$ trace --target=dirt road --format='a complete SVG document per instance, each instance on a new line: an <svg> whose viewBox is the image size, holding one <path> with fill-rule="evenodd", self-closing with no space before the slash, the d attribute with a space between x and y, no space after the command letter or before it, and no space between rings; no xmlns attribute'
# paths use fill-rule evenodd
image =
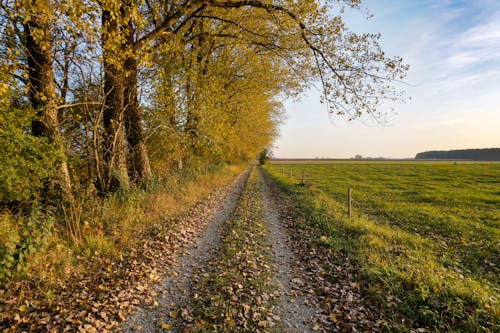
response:
<svg viewBox="0 0 500 333"><path fill-rule="evenodd" d="M313 332L377 331L377 325L368 319L371 315L362 305L362 299L352 283L347 280L334 282L325 278L327 274L320 263L329 261L309 246L312 235L310 231L298 229L293 217L288 214L290 203L286 201L260 168L254 167L239 178L230 189L219 209L207 218L205 225L192 241L176 257L168 275L154 289L157 296L154 307L142 307L124 323L123 332L191 332L208 331L229 332ZM339 318L337 308L350 313L352 317Z"/></svg>

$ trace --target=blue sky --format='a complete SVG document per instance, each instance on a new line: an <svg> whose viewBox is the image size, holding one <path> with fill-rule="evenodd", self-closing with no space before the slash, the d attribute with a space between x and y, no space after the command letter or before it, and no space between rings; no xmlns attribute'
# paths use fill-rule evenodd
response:
<svg viewBox="0 0 500 333"><path fill-rule="evenodd" d="M276 140L274 152L277 157L321 157L348 158L357 154L374 157L413 157L418 151L500 147L500 0L461 1L395 0L365 0L363 4L374 16L367 20L363 12L349 10L346 17L349 27L356 32L382 32L381 43L388 54L402 56L411 67L404 88L411 100L403 104L393 105L397 114L384 126L373 124L368 119L351 122L329 117L325 106L319 103L319 92L312 89L298 102L286 101L286 122L280 129L280 137Z"/></svg>

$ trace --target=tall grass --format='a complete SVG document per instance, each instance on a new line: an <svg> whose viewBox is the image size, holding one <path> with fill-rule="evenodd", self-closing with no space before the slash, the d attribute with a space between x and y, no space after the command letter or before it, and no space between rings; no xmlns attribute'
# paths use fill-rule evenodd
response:
<svg viewBox="0 0 500 333"><path fill-rule="evenodd" d="M208 196L213 189L226 183L242 170L243 166L227 166L211 170L202 170L182 176L175 174L148 185L146 190L137 188L105 198L93 195L91 191L79 193L71 207L61 208L61 213L32 213L30 217L24 217L5 212L0 215L0 281L33 279L42 282L49 282L56 279L64 279L71 272L80 272L85 265L85 260L90 260L96 256L105 256L116 257L125 253L151 234L151 230L157 228L160 224L164 227L173 216L180 215L198 201Z"/></svg>

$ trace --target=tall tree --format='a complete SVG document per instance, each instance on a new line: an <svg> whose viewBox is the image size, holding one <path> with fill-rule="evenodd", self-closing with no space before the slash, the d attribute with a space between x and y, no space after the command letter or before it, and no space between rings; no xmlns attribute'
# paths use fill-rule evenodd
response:
<svg viewBox="0 0 500 333"><path fill-rule="evenodd" d="M121 51L123 42L120 32L120 9L121 3L118 1L107 1L102 4L101 29L101 39L103 54L104 88L103 123L103 151L104 167L103 178L100 182L101 191L106 192L129 187L129 178L126 160L126 151L124 125L124 56Z"/></svg>
<svg viewBox="0 0 500 333"><path fill-rule="evenodd" d="M53 42L51 34L56 23L54 4L51 0L44 0L33 3L29 1L25 3L19 2L14 5L18 12L24 14L22 20L24 29L21 33L20 39L24 44L28 76L28 87L30 104L36 111L36 117L32 122L32 131L33 135L46 138L60 153L59 169L60 173L58 179L65 200L72 201L71 182L67 164L64 143L61 133L58 115L58 96L56 96L53 68L52 46Z"/></svg>
<svg viewBox="0 0 500 333"><path fill-rule="evenodd" d="M124 63L124 108L125 120L126 138L129 145L129 173L132 179L139 182L147 181L151 179L152 175L147 148L145 142L142 118L138 97L138 75L139 67L135 45L136 27L132 16L125 14L133 12L133 5L129 2L126 6L122 7L122 16L125 21L123 28L125 47L123 51L126 56Z"/></svg>

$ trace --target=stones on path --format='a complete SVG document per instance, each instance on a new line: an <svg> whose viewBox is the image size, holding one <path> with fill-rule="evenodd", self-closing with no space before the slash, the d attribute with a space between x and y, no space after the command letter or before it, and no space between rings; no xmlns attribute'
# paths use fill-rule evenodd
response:
<svg viewBox="0 0 500 333"><path fill-rule="evenodd" d="M185 246L175 259L167 277L155 290L159 295L156 309L142 309L126 326L126 332L133 332L140 326L140 332L194 332L201 329L222 331L255 332L374 332L383 330L383 322L377 320L370 309L364 305L360 284L356 279L356 272L348 257L332 260L328 257L330 253L316 245L317 230L307 226L293 215L293 202L283 197L262 172L258 170L258 177L253 176L245 185L241 178L238 186L227 199L223 211L208 226L192 236L201 235L199 239Z"/></svg>
<svg viewBox="0 0 500 333"><path fill-rule="evenodd" d="M164 279L153 287L154 291L158 296L156 300L158 307L143 307L123 325L123 332L163 332L174 331L179 326L193 319L185 308L192 298L198 296L191 293L193 285L198 282L196 278L204 275L209 265L209 259L217 249L220 239L220 225L234 210L248 174L244 172L227 191L225 196L218 196L218 200L212 201L213 205L208 205L199 209L197 214L183 222L191 225L196 231L188 241L181 243L182 250L172 259Z"/></svg>
<svg viewBox="0 0 500 333"><path fill-rule="evenodd" d="M296 282L292 286L292 290L296 289L307 296L307 304L317 309L312 316L312 331L333 332L382 332L387 323L377 317L373 310L366 305L361 288L362 281L358 281L358 273L355 266L347 255L332 252L326 247L318 246L318 240L321 240L321 233L317 227L309 225L307 220L295 214L295 204L289 197L285 197L264 173L265 181L269 190L269 194L281 219L282 227L289 237L288 241L291 249L296 259L293 266L300 274L292 280Z"/></svg>
<svg viewBox="0 0 500 333"><path fill-rule="evenodd" d="M281 286L280 304L278 306L280 310L280 314L283 319L283 331L288 332L312 332L319 329L319 325L314 322L314 314L321 310L317 305L318 301L314 299L314 294L303 277L303 273L299 264L291 248L290 240L286 229L283 224L270 191L269 184L264 182L263 193L263 200L266 219L266 224L269 231L268 236L268 241L272 246L272 259L275 283ZM264 177L260 169L260 178Z"/></svg>

